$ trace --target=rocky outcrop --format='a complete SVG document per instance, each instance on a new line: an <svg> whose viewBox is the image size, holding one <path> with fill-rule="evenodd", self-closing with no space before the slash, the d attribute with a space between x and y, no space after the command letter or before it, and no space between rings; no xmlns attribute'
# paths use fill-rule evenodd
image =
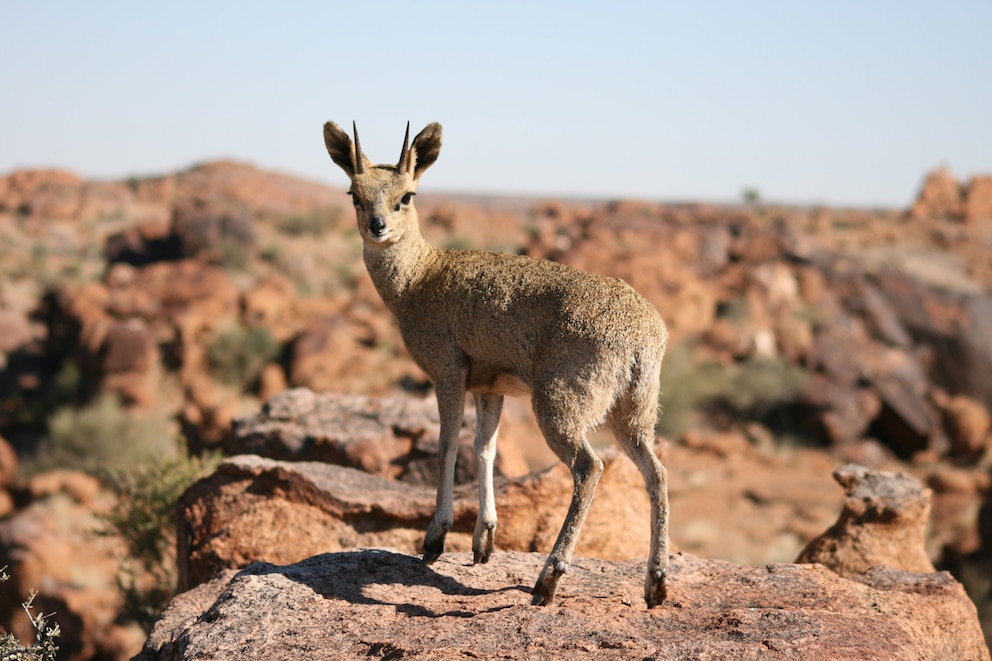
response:
<svg viewBox="0 0 992 661"><path fill-rule="evenodd" d="M410 554L419 554L424 533L436 506L434 488L384 479L355 469L321 463L276 461L247 454L226 459L214 474L192 486L177 504L178 565L180 587L184 590L209 580L225 568L240 568L259 560L283 564L295 562L314 554L357 547L389 546ZM606 559L641 557L648 553L650 508L640 477L632 463L612 452L604 456L605 470L576 552ZM573 489L571 476L563 465L524 477L498 480L496 496L499 519L497 547L523 551L550 549L565 517ZM479 503L475 483L455 488L455 524L447 539L448 550L469 551Z"/></svg>
<svg viewBox="0 0 992 661"><path fill-rule="evenodd" d="M933 572L934 568L925 551L926 530L931 510L931 491L910 475L868 469L858 465L845 465L834 472L833 477L845 490L846 498L838 521L826 532L812 541L799 555L797 563L821 563L844 577L862 573L875 566L882 565L914 572Z"/></svg>
<svg viewBox="0 0 992 661"><path fill-rule="evenodd" d="M561 586L554 606L530 607L530 585L545 560L541 555L499 551L487 565L472 565L469 553L450 554L430 567L406 553L385 549L365 549L323 554L286 566L258 562L239 572L230 571L176 599L157 624L138 659L142 661L219 658L264 659L268 661L335 658L616 659L672 658L743 659L989 659L989 654L978 625L976 614L961 585L945 573L915 573L880 567L846 580L822 566L779 564L753 568L679 554L673 557L668 602L650 611L642 606L643 560L619 563L577 557Z"/></svg>
<svg viewBox="0 0 992 661"><path fill-rule="evenodd" d="M992 222L992 176L974 176L965 184L961 184L946 168L941 167L927 176L914 203L910 210L910 216L915 219L950 218L968 223L985 222Z"/></svg>
<svg viewBox="0 0 992 661"><path fill-rule="evenodd" d="M11 578L0 590L0 626L24 640L31 640L34 633L19 604L32 592L36 592L35 612L52 613L62 632L57 642L61 649L60 658L79 660L98 658L123 658L139 649L142 631L135 624L123 625L116 621L122 598L117 584L119 561L124 552L118 539L97 534L104 526L100 518L111 512L116 500L94 477L74 471L61 470L36 475L17 488L16 499L22 503L21 507L0 521L0 567L5 567Z"/></svg>
<svg viewBox="0 0 992 661"><path fill-rule="evenodd" d="M61 284L50 293L43 313L48 330L49 353L60 359L71 356L82 369L82 393L113 392L126 402L149 406L156 400L157 378L165 360L178 365L182 381L206 370L205 346L212 332L224 325L237 323L239 310L238 291L223 269L192 260L158 263L139 269L120 263L109 271L103 282ZM165 346L170 356L160 355L159 346Z"/></svg>
<svg viewBox="0 0 992 661"><path fill-rule="evenodd" d="M357 468L381 477L428 485L436 484L436 458L440 428L436 401L433 397L419 398L408 396L378 397L329 393L318 394L306 388L296 388L281 393L268 400L256 414L235 418L231 435L225 446L227 454L255 454L275 459L294 461L319 461ZM459 438L456 483L468 483L476 478L476 462L472 446L475 430L474 408L466 412ZM528 471L525 461L514 452L514 443L502 443L496 464L497 475L522 475Z"/></svg>

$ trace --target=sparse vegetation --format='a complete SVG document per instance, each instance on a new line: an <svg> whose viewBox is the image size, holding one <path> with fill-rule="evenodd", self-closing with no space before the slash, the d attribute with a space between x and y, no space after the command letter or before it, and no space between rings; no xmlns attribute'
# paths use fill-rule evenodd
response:
<svg viewBox="0 0 992 661"><path fill-rule="evenodd" d="M267 327L250 327L232 326L219 331L210 339L207 349L208 360L212 371L216 378L229 385L247 389L256 381L263 367L277 356L280 348Z"/></svg>
<svg viewBox="0 0 992 661"><path fill-rule="evenodd" d="M337 227L341 214L340 206L316 211L310 213L293 215L285 218L278 224L277 229L281 232L290 236L309 236L317 238L323 237L328 231Z"/></svg>
<svg viewBox="0 0 992 661"><path fill-rule="evenodd" d="M809 376L805 370L780 358L752 357L740 362L727 364L712 361L694 362L692 343L684 343L671 347L662 366L662 394L660 398L663 414L659 419L658 432L668 437L677 437L695 425L698 417L708 417L712 420L720 420L719 412L739 421L760 420L777 407L794 402L806 384Z"/></svg>
<svg viewBox="0 0 992 661"><path fill-rule="evenodd" d="M34 613L33 602L37 594L32 592L26 600L22 603L22 607L32 625L35 637L33 642L26 645L22 643L11 633L3 633L0 637L0 661L22 661L43 660L54 661L58 652L59 648L55 641L62 634L58 622L49 622L55 614ZM6 582L10 579L5 567L0 570L0 582Z"/></svg>
<svg viewBox="0 0 992 661"><path fill-rule="evenodd" d="M34 460L34 470L43 470L58 467L68 467L96 474L137 464L146 459L176 456L176 444L163 421L154 415L127 410L115 395L103 394L82 408L63 406L57 409L48 420L48 448Z"/></svg>
<svg viewBox="0 0 992 661"><path fill-rule="evenodd" d="M117 582L124 600L121 611L123 618L139 623L147 632L175 594L177 583L175 560L176 537L173 510L181 494L197 480L213 471L221 459L216 455L205 455L198 457L186 457L165 461L146 461L134 468L111 472L105 477L118 496L118 506L102 519L107 526L100 534L117 536L124 542L127 554L121 561Z"/></svg>
<svg viewBox="0 0 992 661"><path fill-rule="evenodd" d="M229 271L244 271L248 267L252 255L253 247L241 241L227 238L220 241L218 262L220 266Z"/></svg>

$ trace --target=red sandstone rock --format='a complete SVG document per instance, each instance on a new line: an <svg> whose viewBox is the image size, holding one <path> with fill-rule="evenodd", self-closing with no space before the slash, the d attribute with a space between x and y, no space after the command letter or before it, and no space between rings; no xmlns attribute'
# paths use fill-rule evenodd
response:
<svg viewBox="0 0 992 661"><path fill-rule="evenodd" d="M834 477L847 493L844 508L836 524L809 544L799 555L797 562L823 564L843 576L861 573L877 565L918 572L931 572L935 570L926 553L924 544L931 503L931 491L909 475L868 469L854 465L847 465L834 472Z"/></svg>
<svg viewBox="0 0 992 661"><path fill-rule="evenodd" d="M434 488L386 480L354 469L314 462L279 462L247 454L225 460L215 474L199 482L184 494L177 508L178 560L181 587L187 588L209 580L221 569L244 566L253 561L294 562L316 553L366 546L391 546L412 554L419 553L425 530L435 508ZM604 456L606 468L576 552L607 559L647 556L649 539L649 506L640 475L628 460L610 452ZM569 506L573 479L561 464L546 471L497 483L497 508L500 519L496 540L497 548L521 550L550 550ZM478 506L477 486L473 483L455 488L455 526L447 538L448 550L469 550Z"/></svg>
<svg viewBox="0 0 992 661"><path fill-rule="evenodd" d="M966 222L988 224L992 223L992 176L973 176L965 188L964 218Z"/></svg>
<svg viewBox="0 0 992 661"><path fill-rule="evenodd" d="M60 658L80 660L105 657L110 649L119 649L118 660L136 652L133 635L123 637L131 646L121 649L123 632L115 623L121 599L117 584L118 558L124 553L117 539L94 534L103 527L99 517L110 512L116 500L92 476L72 471L61 470L36 475L27 482L25 490L31 501L0 521L0 567L6 566L11 579L0 590L0 626L24 640L31 640L34 634L19 605L33 589L38 593L35 603L38 612L51 613L63 632L57 642L61 649ZM108 636L116 642L107 644Z"/></svg>
<svg viewBox="0 0 992 661"><path fill-rule="evenodd" d="M910 216L915 219L923 219L945 217L959 219L963 212L963 193L961 185L946 168L941 167L927 176L915 201L910 210Z"/></svg>
<svg viewBox="0 0 992 661"><path fill-rule="evenodd" d="M823 567L782 564L747 567L685 555L673 555L668 602L648 611L641 603L643 560L619 563L576 557L553 606L530 607L529 579L541 569L543 555L499 551L487 565L472 565L470 553L451 554L429 567L406 553L379 548L321 554L287 566L257 563L239 572L231 571L176 598L156 625L138 661L221 658L262 659L267 661L339 658L498 659L808 659L813 660L914 659L919 660L990 659L974 609L962 586L945 573L913 573L880 567L845 580Z"/></svg>

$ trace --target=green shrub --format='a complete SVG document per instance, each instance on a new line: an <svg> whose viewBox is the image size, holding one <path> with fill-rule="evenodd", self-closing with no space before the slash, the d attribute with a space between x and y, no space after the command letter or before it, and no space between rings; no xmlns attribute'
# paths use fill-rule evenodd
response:
<svg viewBox="0 0 992 661"><path fill-rule="evenodd" d="M211 371L217 379L229 385L247 389L256 381L263 367L278 355L280 348L267 327L249 327L232 326L220 330L213 335L208 344L207 355Z"/></svg>
<svg viewBox="0 0 992 661"><path fill-rule="evenodd" d="M96 474L136 464L146 459L176 456L177 447L166 421L152 414L130 411L123 406L115 395L103 394L87 406L76 408L68 405L59 407L48 419L47 448L35 459L33 469L40 470L61 467L73 468Z"/></svg>
<svg viewBox="0 0 992 661"><path fill-rule="evenodd" d="M330 230L336 227L342 214L339 206L303 214L293 215L282 220L277 226L279 231L290 236L310 236L318 238L322 237Z"/></svg>
<svg viewBox="0 0 992 661"><path fill-rule="evenodd" d="M217 263L223 268L228 271L244 271L249 266L254 247L237 240L225 238L220 242Z"/></svg>
<svg viewBox="0 0 992 661"><path fill-rule="evenodd" d="M219 456L206 455L162 461L146 461L132 469L113 471L104 477L118 496L118 503L113 512L102 517L105 527L99 534L115 536L123 541L127 554L122 560L117 580L124 601L121 613L125 619L137 622L148 631L175 594L177 585L177 571L175 563L176 543L174 508L181 494L197 480L215 470L220 460Z"/></svg>
<svg viewBox="0 0 992 661"><path fill-rule="evenodd" d="M656 430L663 435L675 438L699 423L703 416L719 411L739 421L758 420L776 407L795 401L808 382L809 375L807 371L780 358L752 357L740 362L726 363L711 361L694 362L693 347L689 342L673 346L668 352L662 366L660 403L663 410Z"/></svg>

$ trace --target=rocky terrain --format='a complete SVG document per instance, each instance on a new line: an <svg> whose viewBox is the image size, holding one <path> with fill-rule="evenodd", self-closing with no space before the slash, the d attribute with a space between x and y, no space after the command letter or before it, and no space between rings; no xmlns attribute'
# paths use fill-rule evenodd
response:
<svg viewBox="0 0 992 661"><path fill-rule="evenodd" d="M289 635L278 622L322 594L313 617L383 623L360 653L392 658L431 654L422 632L399 638L412 613L396 604L419 604L417 615L470 614L418 620L430 626L481 617L495 633L486 654L508 654L506 630L520 631L519 659L620 649L618 656L697 658L775 652L788 659L802 640L824 658L865 658L870 648L839 648L840 617L861 646L869 609L905 658L988 658L975 647L943 648L943 622L992 621L989 513L992 426L992 176L958 183L943 170L929 175L907 211L606 201L552 201L419 195L417 204L428 240L449 247L478 247L530 254L625 278L657 306L673 331L664 373L658 451L669 469L677 566L683 580L670 629L658 634L658 614L629 610L640 591L636 559L646 555L646 505L633 465L597 438L608 466L578 551L584 560L554 612L516 608L559 524L572 486L544 447L524 399L508 402L501 431L499 548L507 550L491 574L453 558L432 574L410 563L432 508L432 458L437 424L427 380L405 354L399 334L365 275L349 203L343 192L235 163L219 161L161 177L89 182L70 173L27 171L0 177L0 438L0 560L14 579L0 588L0 625L22 636L31 631L18 604L34 588L42 609L59 615L64 659L130 658L147 636L127 615L119 572L127 547L93 531L120 506L105 474L196 453L232 457L182 495L177 511L178 583L186 590L155 633L161 651L183 636L185 650L225 657L202 647L238 609L276 590L286 592L272 612L272 635ZM459 513L451 549L466 550L474 516L471 452L461 457ZM922 490L885 498L858 472L832 473L849 463L902 473ZM874 557L870 540L900 534L905 555L878 560L902 571L873 570L850 559ZM554 618L567 618L577 634L573 648L542 637ZM360 590L347 593L320 582L333 571L357 572ZM721 596L699 590L715 576L740 588ZM923 629L902 614L929 610L945 613ZM882 510L917 523L894 526L874 516ZM591 616L616 622L619 629L588 629ZM308 635L301 632L281 650L305 649ZM799 556L835 570L790 565ZM189 618L220 608L196 629ZM451 639L451 657L473 643ZM786 599L778 585L800 590Z"/></svg>

